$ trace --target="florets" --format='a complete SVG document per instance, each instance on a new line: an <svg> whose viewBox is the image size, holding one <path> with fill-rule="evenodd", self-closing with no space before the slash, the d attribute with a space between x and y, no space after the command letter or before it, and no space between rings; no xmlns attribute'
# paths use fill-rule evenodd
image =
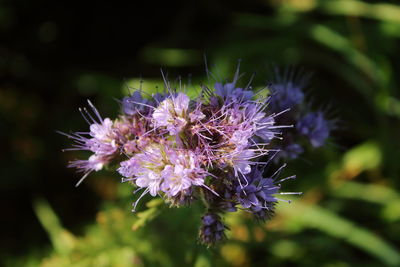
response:
<svg viewBox="0 0 400 267"><path fill-rule="evenodd" d="M277 146L282 152L275 157L275 161L282 159L295 159L305 151L305 144L308 143L314 148L320 147L324 145L329 137L331 132L335 127L334 123L326 118L327 116L321 110L316 112L312 111L306 100L306 96L304 91L308 84L310 75L304 74L301 70L289 69L277 69L275 71L275 77L272 78L269 86L272 93L270 104L270 108L271 112L283 112L281 116L277 116L276 123L281 124L293 125L293 127L284 132L283 138L283 142Z"/></svg>
<svg viewBox="0 0 400 267"><path fill-rule="evenodd" d="M98 171L111 163L118 165L117 171L122 177L122 182L127 182L142 191L139 197L134 204L134 211L141 197L148 194L154 197L159 196L173 206L187 205L200 198L206 206L206 214L201 218L200 241L208 245L212 245L224 239L226 227L223 222L222 213L235 211L241 209L251 213L258 219L265 220L273 215L275 203L279 200L281 182L294 176L277 181L281 168L269 175L264 170L279 149L283 147L288 148L280 154L292 158L302 151L302 147L289 141L285 146L277 142L283 137L281 129L290 128L307 137L314 147L322 146L329 134L330 129L321 113L311 113L300 118L291 118L288 109L300 104L304 99L302 85L296 85L295 81L279 79L279 84L273 84L271 96L263 97L251 91L249 87L243 88L237 86L238 70L232 82L217 82L211 86L202 86L202 92L198 98L190 99L186 93L173 89L168 82L165 83L168 93L154 95L150 98L145 98L139 90L121 100L122 113L115 121L108 118L103 119L93 105L89 102L95 116L84 109L82 113L89 124L90 131L65 135L76 141L73 149L90 151L92 155L86 160L74 160L69 166L77 168L85 173L81 181L92 171Z"/></svg>

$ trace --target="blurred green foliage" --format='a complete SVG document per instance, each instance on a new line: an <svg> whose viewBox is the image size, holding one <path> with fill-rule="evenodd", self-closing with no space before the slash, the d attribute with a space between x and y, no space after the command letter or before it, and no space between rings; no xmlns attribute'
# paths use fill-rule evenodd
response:
<svg viewBox="0 0 400 267"><path fill-rule="evenodd" d="M400 140L399 42L400 34L400 5L396 1L322 0L268 0L251 3L235 1L231 3L206 1L203 5L192 7L192 3L178 3L173 11L156 13L161 17L151 16L154 7L138 8L145 11L138 20L149 22L149 16L160 23L132 41L124 43L122 37L112 43L114 36L138 36L122 27L131 20L114 22L113 17L107 18L112 28L106 31L108 24L98 20L87 31L77 32L69 40L63 35L70 27L91 24L85 20L74 22L67 16L63 25L58 19L56 6L49 9L57 14L26 22L22 19L29 5L21 3L0 4L0 31L10 41L1 46L0 75L5 81L0 84L0 129L8 140L3 153L11 156L4 160L2 188L10 207L6 209L7 218L1 255L3 263L9 266L284 266L400 266ZM232 77L239 58L244 76L240 82L246 83L252 72L257 71L253 81L254 87L263 87L268 79L268 70L271 65L298 65L315 72L308 93L315 108L329 109L331 118L336 118L339 126L328 147L308 153L301 159L289 163L286 173L298 175L298 179L283 186L285 191L304 191L303 196L293 199L292 204L280 203L275 218L265 224L256 223L244 212L229 214L226 220L230 227L227 242L213 249L207 249L199 245L196 239L202 208L198 206L172 210L157 200L143 199L137 213L131 213L131 204L135 199L128 184L120 184L117 177L108 172L95 173L79 189L73 189L75 173L65 169L66 161L83 155L79 153L61 154L60 149L68 145L66 140L47 134L56 129L65 131L87 128L75 110L88 98L93 98L101 113L111 117L117 114L118 106L112 99L126 95L130 87L141 88L150 93L162 87L161 66L172 81L180 74L189 91L194 94L198 83L207 83L202 54L206 54L211 72L218 78ZM101 28L107 36L99 42L92 33ZM83 11L75 16L85 18L88 14ZM96 6L85 10L94 10L91 19L95 19ZM81 34L89 36L79 45ZM27 38L29 46L25 47L22 35ZM24 30L19 37L13 29ZM57 65L52 64L51 57L57 57ZM37 25L36 32L29 30L32 25ZM107 62L98 59L108 56ZM109 45L114 50L107 52Z"/></svg>

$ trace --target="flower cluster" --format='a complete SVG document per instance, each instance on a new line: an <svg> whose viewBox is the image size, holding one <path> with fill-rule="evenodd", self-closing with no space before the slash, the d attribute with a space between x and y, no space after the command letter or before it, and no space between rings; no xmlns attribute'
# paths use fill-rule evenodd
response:
<svg viewBox="0 0 400 267"><path fill-rule="evenodd" d="M270 83L269 87L272 94L270 105L270 112L280 112L284 111L281 116L277 117L276 123L281 124L293 125L294 127L285 131L282 143L278 146L282 152L277 155L276 160L283 158L288 159L294 159L304 152L304 144L309 143L314 149L324 145L331 132L335 127L333 120L327 120L323 111L312 111L306 100L304 89L307 86L310 75L305 75L300 71L288 69L280 69L276 68L275 76Z"/></svg>
<svg viewBox="0 0 400 267"><path fill-rule="evenodd" d="M281 182L295 176L277 179L284 165L274 172L267 171L272 158L280 148L274 139L282 139L282 129L295 125L295 131L309 138L312 145L316 147L322 145L329 134L329 125L320 112L303 115L294 125L291 115L298 114L288 110L305 100L300 86L296 86L292 81L273 84L271 96L263 97L246 88L237 87L238 70L232 82L226 83L218 82L208 87L203 85L200 96L191 100L188 95L173 88L170 83L165 82L166 92L145 97L140 90L122 99L122 114L114 120L107 118L103 119L95 107L89 102L92 112L85 109L80 110L90 126L90 131L65 134L76 142L71 149L91 151L92 155L86 160L74 160L70 165L85 173L79 183L93 171L100 171L105 165L115 164L123 182L127 182L135 186L140 195L133 205L135 209L139 201L144 195L159 196L172 205L177 206L187 205L196 200L202 200L206 208L206 214L202 217L199 237L201 242L211 246L225 237L224 232L227 228L222 221L222 214L240 209L250 212L259 220L265 220L272 216L279 195L295 193L280 192ZM294 147L290 150L286 147L282 154L298 153L301 149Z"/></svg>

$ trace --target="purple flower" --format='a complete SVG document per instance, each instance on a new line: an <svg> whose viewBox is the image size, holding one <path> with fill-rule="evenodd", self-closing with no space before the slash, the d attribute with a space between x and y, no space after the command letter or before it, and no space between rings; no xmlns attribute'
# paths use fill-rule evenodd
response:
<svg viewBox="0 0 400 267"><path fill-rule="evenodd" d="M154 110L153 115L154 122L156 127L166 127L170 134L171 135L177 135L184 128L187 123L187 117L186 117L190 99L189 97L182 93L180 93L175 97L171 97L166 99L160 103L158 107Z"/></svg>
<svg viewBox="0 0 400 267"><path fill-rule="evenodd" d="M202 218L201 220L202 224L200 228L200 232L199 236L202 243L207 245L208 246L212 246L219 242L221 242L225 237L224 231L227 228L223 223L220 216L214 213L206 213Z"/></svg>
<svg viewBox="0 0 400 267"><path fill-rule="evenodd" d="M239 150L232 154L232 158L231 159L232 165L235 171L235 175L238 176L240 172L240 174L246 174L250 173L251 169L252 160L255 156L255 152L254 151L250 149L245 149L247 150Z"/></svg>
<svg viewBox="0 0 400 267"><path fill-rule="evenodd" d="M112 140L113 138L113 128L112 130L113 123L109 118L105 118L101 123L94 123L90 125L90 134L92 137L97 139L101 141L105 141Z"/></svg>
<svg viewBox="0 0 400 267"><path fill-rule="evenodd" d="M102 169L104 165L106 165L110 160L111 159L106 156L100 156L95 154L91 156L90 156L88 160L78 160L72 161L69 165L69 167L77 168L80 171L85 173L84 177L86 177L90 172L94 171L98 171Z"/></svg>
<svg viewBox="0 0 400 267"><path fill-rule="evenodd" d="M200 166L199 162L194 153L190 151L168 151L168 160L171 165L167 165L162 172L163 182L161 188L167 195L172 197L176 195L180 192L184 192L193 185L196 186L203 186L206 173Z"/></svg>
<svg viewBox="0 0 400 267"><path fill-rule="evenodd" d="M138 113L138 112L143 113L148 110L150 110L148 106L149 102L148 100L143 98L141 92L139 91L135 91L129 96L123 98L122 103L122 108L124 113L128 115L134 115Z"/></svg>
<svg viewBox="0 0 400 267"><path fill-rule="evenodd" d="M150 171L149 172L145 172L141 174L139 174L136 178L136 185L139 187L143 188L147 188L146 191L148 191L152 196L156 196L159 190L160 190L160 186L162 181L162 179L161 175L156 172Z"/></svg>
<svg viewBox="0 0 400 267"><path fill-rule="evenodd" d="M215 93L222 98L226 99L227 98L229 97L235 88L236 84L235 82L227 83L225 84L217 82L214 86L215 90Z"/></svg>
<svg viewBox="0 0 400 267"><path fill-rule="evenodd" d="M139 161L136 156L129 159L130 160L122 161L120 164L120 168L119 166L118 171L122 176L127 177L132 177L136 175L138 168L140 168Z"/></svg>
<svg viewBox="0 0 400 267"><path fill-rule="evenodd" d="M245 130L238 130L234 131L231 138L230 139L230 143L234 144L237 147L235 148L239 148L239 149L247 147L249 143L249 139L254 135L254 133L252 129L247 129Z"/></svg>
<svg viewBox="0 0 400 267"><path fill-rule="evenodd" d="M130 180L134 181L138 187L145 188L153 197L160 192L164 193L169 197L173 197L180 193L185 193L191 186L204 186L204 180L207 174L200 166L199 160L193 152L184 150L175 150L165 146L157 145L153 145L146 148L143 153L138 153L128 160L121 162L121 166L118 170L120 174L129 179L124 179L125 181Z"/></svg>
<svg viewBox="0 0 400 267"><path fill-rule="evenodd" d="M232 93L231 97L234 101L238 101L245 102L249 101L253 98L254 94L252 91L247 90L240 88L236 88Z"/></svg>
<svg viewBox="0 0 400 267"><path fill-rule="evenodd" d="M236 190L235 193L239 203L242 207L255 215L259 219L264 220L272 216L274 210L274 206L278 199L275 195L284 194L300 194L291 192L287 193L280 193L279 191L281 187L279 183L288 179L292 179L296 176L292 176L276 181L275 177L279 174L284 165L279 169L270 177L264 178L262 169L257 167L253 167L251 172L242 178L242 183L236 186Z"/></svg>
<svg viewBox="0 0 400 267"><path fill-rule="evenodd" d="M300 133L308 138L313 147L319 147L324 145L325 141L329 136L330 131L330 127L329 122L325 120L324 116L322 112L313 112L308 114L301 119L299 121L296 125L296 128Z"/></svg>
<svg viewBox="0 0 400 267"><path fill-rule="evenodd" d="M156 196L160 188L161 181L162 181L160 168L163 168L165 164L164 165L163 158L159 156L161 155L161 150L157 145L147 147L143 153L136 153L133 157L126 161L121 162L121 167L117 170L121 175L127 178L131 178L133 177L136 179L124 179L124 181L130 180L134 180L137 186L142 188L146 188L146 191L150 193L152 196Z"/></svg>
<svg viewBox="0 0 400 267"><path fill-rule="evenodd" d="M201 113L205 115L201 121L197 120L190 120L196 125L188 126L192 134L198 141L196 148L204 155L207 166L212 168L215 163L220 169L233 168L235 176L249 173L251 169L251 165L256 164L256 159L268 153L268 149L269 142L278 134L271 128L275 128L273 116L268 116L264 111L268 99L260 99L256 101L251 100L253 94L248 94L239 88L234 89L234 83L223 85L217 82L216 87L216 92L222 97L217 103L203 104L197 105L195 112L198 113L201 109ZM258 135L265 137L261 143L255 137ZM236 97L241 98L234 101L232 101Z"/></svg>
<svg viewBox="0 0 400 267"><path fill-rule="evenodd" d="M187 172L181 165L171 166L173 165L166 165L161 174L163 181L161 188L163 192L165 192L171 197L175 196L180 192L184 191L189 188L190 188L192 184L191 181L190 177L188 177Z"/></svg>
<svg viewBox="0 0 400 267"><path fill-rule="evenodd" d="M206 117L204 113L203 114L200 110L196 110L192 112L189 115L190 121L193 122L201 121L202 120Z"/></svg>
<svg viewBox="0 0 400 267"><path fill-rule="evenodd" d="M239 75L238 67L232 82L226 83L217 82L213 87L201 86L202 92L197 99L192 100L185 94L178 91L165 80L165 90L163 94L158 93L145 100L139 90L122 99L122 113L116 119L102 118L90 102L94 115L84 109L82 113L89 125L90 131L64 134L75 141L73 150L86 150L92 152L88 160L76 160L69 165L85 173L82 180L91 172L100 170L112 163L119 164L118 173L123 177L122 182L128 182L141 192L134 204L134 209L141 198L146 195L159 196L171 205L178 206L189 204L195 200L202 199L207 209L206 214L202 217L199 237L201 242L210 246L225 239L225 227L221 215L225 212L231 212L241 208L253 214L256 218L264 220L273 214L275 203L279 200L278 195L295 193L280 192L280 182L293 177L276 180L281 168L272 175L263 176L264 168L273 161L270 152L284 148L281 154L287 157L295 157L303 151L296 138L300 135L307 136L313 146L320 146L328 136L330 128L322 113L310 113L304 116L303 109L304 95L302 91L304 80L296 78L292 75L279 76L271 85L272 97L262 97L262 92L255 94L248 87L240 88L236 85ZM289 128L289 134L283 135L279 128ZM284 109L295 108L290 112ZM275 139L283 139L282 143Z"/></svg>
<svg viewBox="0 0 400 267"><path fill-rule="evenodd" d="M85 140L86 145L88 149L96 154L101 155L111 155L116 152L118 147L117 142L117 136L114 128L113 123L109 118L105 118L101 123L94 123L90 125L90 131L89 135L93 137Z"/></svg>
<svg viewBox="0 0 400 267"><path fill-rule="evenodd" d="M290 81L282 84L272 84L271 89L272 95L270 104L271 110L275 112L279 112L286 109L295 107L297 105L303 102L304 97L304 93L302 91L302 87L299 86Z"/></svg>
<svg viewBox="0 0 400 267"><path fill-rule="evenodd" d="M119 154L118 150L119 146L118 136L114 128L114 122L107 118L103 119L97 110L89 100L88 103L92 110L95 116L92 116L86 108L80 110L84 118L89 125L91 131L87 132L80 132L69 134L58 132L66 136L74 141L73 147L65 150L82 150L89 151L93 153L88 160L76 160L71 162L68 166L71 167L76 168L80 171L85 173L77 184L77 186L93 171L99 171Z"/></svg>
<svg viewBox="0 0 400 267"><path fill-rule="evenodd" d="M223 84L218 82L214 85L215 90L215 94L222 98L223 99L227 102L233 102L231 101L240 102L246 102L250 100L251 100L254 95L255 94L251 91L236 87L236 82L227 83Z"/></svg>
<svg viewBox="0 0 400 267"><path fill-rule="evenodd" d="M299 105L304 101L304 95L303 90L307 83L309 79L310 75L305 74L305 76L302 71L298 71L291 69L279 69L277 68L275 72L275 76L273 80L270 84L270 87L272 95L270 105L270 109L274 112L278 113L289 108L294 108Z"/></svg>
<svg viewBox="0 0 400 267"><path fill-rule="evenodd" d="M274 159L274 162L278 162L281 159L294 159L304 152L304 148L300 145L302 136L306 136L313 147L319 147L323 145L328 137L332 128L332 122L325 119L322 112L308 112L309 106L306 102L303 90L308 82L310 75L305 75L300 71L289 69L281 70L277 69L275 73L276 76L270 86L271 90L270 111L280 115L275 117L275 122L279 125L296 126L291 129L284 131L282 136L283 140L276 148L281 150Z"/></svg>
<svg viewBox="0 0 400 267"><path fill-rule="evenodd" d="M259 190L258 189L255 185L249 185L244 187L240 186L237 187L238 197L239 203L241 204L243 208L248 209L252 207L253 206L260 206L259 201L256 194L257 194Z"/></svg>

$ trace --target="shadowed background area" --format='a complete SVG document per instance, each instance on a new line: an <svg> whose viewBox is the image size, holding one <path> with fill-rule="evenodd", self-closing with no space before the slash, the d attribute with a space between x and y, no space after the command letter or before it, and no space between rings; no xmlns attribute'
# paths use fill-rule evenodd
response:
<svg viewBox="0 0 400 267"><path fill-rule="evenodd" d="M9 266L209 266L363 266L400 265L400 164L400 92L398 88L400 68L400 6L396 1L312 0L220 1L166 1L158 3L146 1L129 5L43 1L18 1L0 1L0 106L1 164L0 197L3 204L0 249L1 262ZM294 198L291 204L278 204L276 217L265 224L256 224L246 213L230 214L226 219L231 227L227 242L211 251L196 243L201 207L159 210L157 201L150 202L148 210L132 215L130 205L136 199L129 184L120 184L120 177L108 170L93 174L78 188L73 187L81 175L66 167L68 161L80 157L88 157L85 153L60 151L70 145L70 141L54 131L84 131L88 127L77 110L90 99L104 117L114 117L120 109L118 99L128 94L130 88L142 87L150 92L163 87L160 67L174 80L180 75L184 82L194 85L206 82L204 55L214 76L231 79L240 58L243 84L255 73L253 87L264 87L271 76L271 66L297 66L314 73L306 92L314 108L328 111L329 118L338 120L338 126L327 146L304 154L301 158L290 162L285 173L298 175L298 179L284 184L284 191L303 191L303 196ZM146 201L142 201L140 210L145 210Z"/></svg>

